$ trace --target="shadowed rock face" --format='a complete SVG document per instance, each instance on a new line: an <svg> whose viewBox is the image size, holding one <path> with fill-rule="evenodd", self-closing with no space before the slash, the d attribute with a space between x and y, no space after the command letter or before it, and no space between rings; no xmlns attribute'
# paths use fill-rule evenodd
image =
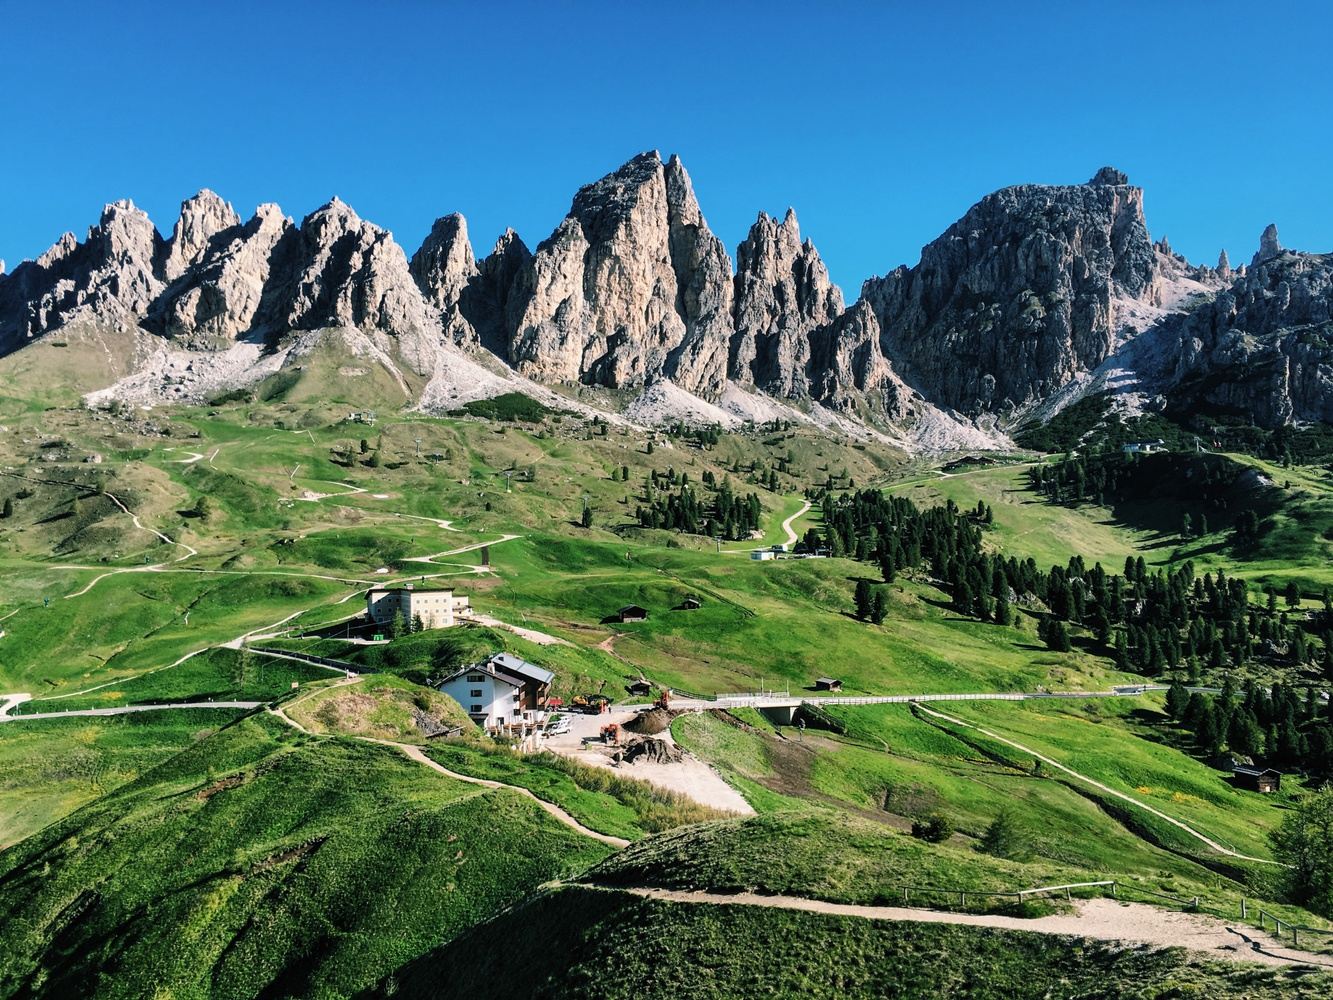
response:
<svg viewBox="0 0 1333 1000"><path fill-rule="evenodd" d="M183 203L171 238L168 242L163 270L165 279L170 281L180 276L189 267L202 261L216 239L240 226L240 220L232 206L210 190L205 189Z"/></svg>
<svg viewBox="0 0 1333 1000"><path fill-rule="evenodd" d="M90 228L86 240L81 243L69 232L35 261L25 261L0 283L0 352L7 353L44 334L76 320L96 322L119 327L135 324L162 289L164 244L147 215L128 201L119 201L106 206L97 225Z"/></svg>
<svg viewBox="0 0 1333 1000"><path fill-rule="evenodd" d="M729 360L729 377L740 384L753 386L782 397L799 398L812 394L806 371L811 359L811 334L834 321L843 311L842 291L832 283L817 251L809 241L802 242L795 213L790 208L781 223L762 212L737 250L737 271L734 281L734 327Z"/></svg>
<svg viewBox="0 0 1333 1000"><path fill-rule="evenodd" d="M692 393L714 398L724 387L731 318L731 266L722 244L707 228L684 168L675 156L666 164L653 152L639 155L616 172L578 191L568 216L517 274L506 305L509 360L525 374L544 379L633 388L665 376Z"/></svg>
<svg viewBox="0 0 1333 1000"><path fill-rule="evenodd" d="M276 349L304 331L351 327L369 336L356 348L385 352L423 375L442 363L445 346L488 351L535 379L635 389L664 379L708 400L720 397L728 383L874 420L936 419L932 404L981 419L1038 401L1105 361L1127 332L1155 324L1153 344L1169 344L1141 375L1175 404L1250 414L1263 424L1333 419L1330 384L1330 258L1286 251L1270 225L1250 266L1233 269L1224 252L1215 268L1193 266L1163 241L1149 243L1141 193L1120 171L1103 167L1086 185L1010 187L987 196L922 252L920 263L865 282L860 300L849 309L790 209L781 222L761 213L737 251L737 269L708 227L681 160L649 152L577 192L567 216L533 254L511 229L478 261L461 214L442 216L410 261L390 235L335 199L296 225L274 205L262 205L245 224L222 198L205 190L185 202L167 241L129 201L109 205L83 242L67 233L41 257L0 276L0 355L73 322L145 331L192 350L223 350L243 340Z"/></svg>
<svg viewBox="0 0 1333 1000"><path fill-rule="evenodd" d="M836 410L853 412L859 403L865 403L875 414L892 421L901 421L911 415L917 396L896 374L881 350L881 330L872 308L863 299L812 335L811 355L807 368L809 391L812 398Z"/></svg>
<svg viewBox="0 0 1333 1000"><path fill-rule="evenodd" d="M273 319L285 310L277 301L279 289L273 280L297 235L295 227L275 204L260 205L254 217L244 225L220 230L210 237L200 259L191 262L152 305L143 325L191 349L220 349L242 339L267 339L276 332Z"/></svg>
<svg viewBox="0 0 1333 1000"><path fill-rule="evenodd" d="M1183 410L1203 409L1252 418L1259 425L1273 428L1294 422L1314 421L1333 422L1333 256L1284 251L1278 242L1276 227L1267 227L1252 266L1213 301L1193 312L1182 325L1175 369L1169 376L1176 386L1172 405Z"/></svg>
<svg viewBox="0 0 1333 1000"><path fill-rule="evenodd" d="M1121 173L1104 167L1089 184L1074 186L1029 185L1007 188L986 197L923 251L920 263L865 282L862 295L873 307L884 333L886 353L896 361L907 381L934 401L973 416L1035 401L1105 359L1115 342L1117 299L1153 301L1156 274L1154 255L1144 221L1141 189L1127 185Z"/></svg>

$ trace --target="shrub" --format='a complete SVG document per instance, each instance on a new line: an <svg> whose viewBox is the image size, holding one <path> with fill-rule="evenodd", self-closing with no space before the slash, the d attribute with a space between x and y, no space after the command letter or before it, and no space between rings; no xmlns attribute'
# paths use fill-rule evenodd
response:
<svg viewBox="0 0 1333 1000"><path fill-rule="evenodd" d="M941 814L935 813L913 821L911 829L912 836L931 843L941 843L947 840L952 836L954 829L950 821Z"/></svg>

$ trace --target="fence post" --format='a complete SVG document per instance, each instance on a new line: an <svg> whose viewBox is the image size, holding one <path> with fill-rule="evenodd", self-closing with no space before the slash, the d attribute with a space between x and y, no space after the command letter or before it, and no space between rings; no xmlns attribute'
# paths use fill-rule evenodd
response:
<svg viewBox="0 0 1333 1000"><path fill-rule="evenodd" d="M1298 947L1298 939L1297 928L1294 926L1291 927L1292 933L1292 941L1293 947Z"/></svg>
<svg viewBox="0 0 1333 1000"><path fill-rule="evenodd" d="M1242 921L1247 919L1247 906L1245 897L1241 897L1240 903L1241 917Z"/></svg>
<svg viewBox="0 0 1333 1000"><path fill-rule="evenodd" d="M1118 886L1116 882L1112 880L1111 885L1111 894L1113 898L1118 898Z"/></svg>
<svg viewBox="0 0 1333 1000"><path fill-rule="evenodd" d="M966 896L965 892L960 891L960 907L965 908L966 906Z"/></svg>
<svg viewBox="0 0 1333 1000"><path fill-rule="evenodd" d="M1069 887L1066 887L1065 891L1066 893L1066 897L1067 901L1071 901L1072 899L1071 891Z"/></svg>
<svg viewBox="0 0 1333 1000"><path fill-rule="evenodd" d="M903 901L905 907L908 902L908 889L905 885L903 888Z"/></svg>

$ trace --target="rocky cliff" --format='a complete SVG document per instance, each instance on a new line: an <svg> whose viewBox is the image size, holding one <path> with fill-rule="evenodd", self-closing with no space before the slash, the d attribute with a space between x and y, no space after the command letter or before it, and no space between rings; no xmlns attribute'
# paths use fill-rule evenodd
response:
<svg viewBox="0 0 1333 1000"><path fill-rule="evenodd" d="M1253 415L1264 424L1331 419L1329 373L1330 258L1285 251L1270 226L1251 265L1233 269L1224 251L1215 267L1195 266L1146 231L1142 191L1109 167L1081 186L1022 185L989 194L922 252L920 262L867 281L850 308L790 209L781 221L761 213L736 251L736 268L704 217L683 164L649 151L576 193L567 216L533 253L511 229L479 260L461 214L444 215L410 258L390 235L335 198L297 224L274 205L262 205L247 222L210 190L185 201L167 239L129 201L110 204L82 242L67 233L42 256L0 276L0 355L75 322L131 332L136 358L114 370L169 363L175 398L189 398L179 373L215 368L207 358L230 351L255 379L274 370L284 350L335 329L341 344L389 365L405 394L413 395L406 371L429 377L434 400L457 399L484 370L509 380L502 363L538 382L658 390L657 400L692 394L708 406L727 398L737 414L765 411L745 403L746 394L761 393L800 413L827 411L887 427L929 423L943 442L959 426L948 410L991 428L997 418L1056 411L1091 385L1109 387L1134 363L1142 397Z"/></svg>
<svg viewBox="0 0 1333 1000"><path fill-rule="evenodd" d="M753 386L780 397L799 398L811 396L808 368L811 360L811 339L814 332L834 322L844 311L842 291L830 281L826 267L811 242L802 241L795 212L789 209L781 223L762 212L738 248L734 292L734 329L730 345L729 378L740 384Z"/></svg>
<svg viewBox="0 0 1333 1000"><path fill-rule="evenodd" d="M119 201L106 206L97 225L90 228L83 243L68 232L35 261L25 261L0 283L0 353L7 353L48 332L79 320L121 327L135 324L163 288L165 244L147 215L128 201Z"/></svg>
<svg viewBox="0 0 1333 1000"><path fill-rule="evenodd" d="M509 331L508 360L524 373L540 379L586 382L619 388L641 386L666 377L688 391L711 399L724 388L731 321L731 263L721 243L708 229L683 166L675 156L664 164L655 151L634 158L622 168L579 191L565 220L518 271L505 308Z"/></svg>
<svg viewBox="0 0 1333 1000"><path fill-rule="evenodd" d="M1280 247L1276 226L1267 227L1251 266L1209 304L1194 311L1182 325L1175 367L1169 378L1176 387L1171 404L1177 409L1210 411L1242 417L1271 428L1294 422L1333 422L1333 256L1291 252Z"/></svg>
<svg viewBox="0 0 1333 1000"><path fill-rule="evenodd" d="M924 247L920 262L866 282L861 293L873 308L883 330L885 351L898 364L905 379L931 400L972 416L988 412L1003 413L1041 399L1080 372L1097 367L1116 343L1118 305L1123 301L1151 302L1155 297L1156 261L1144 220L1142 189L1129 185L1124 174L1105 167L1088 184L1069 186L1026 185L1004 189L984 198L936 240Z"/></svg>

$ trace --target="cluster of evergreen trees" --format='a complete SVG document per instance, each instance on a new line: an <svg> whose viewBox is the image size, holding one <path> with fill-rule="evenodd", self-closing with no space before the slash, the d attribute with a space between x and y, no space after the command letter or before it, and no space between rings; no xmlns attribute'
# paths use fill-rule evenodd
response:
<svg viewBox="0 0 1333 1000"><path fill-rule="evenodd" d="M826 546L830 554L877 562L887 583L901 570L924 565L948 589L957 612L1002 625L1013 622L1013 601L1042 602L1050 614L1040 623L1040 637L1055 650L1070 649L1069 625L1085 626L1101 645L1113 647L1118 667L1154 676L1169 668L1189 668L1194 675L1205 666L1219 669L1259 661L1298 666L1320 664L1333 679L1333 598L1325 591L1323 613L1310 618L1280 611L1276 591L1268 591L1267 607L1251 606L1246 582L1219 573L1196 577L1191 563L1149 573L1142 557L1127 558L1122 575L1108 574L1099 563L1088 568L1080 555L1043 573L1032 559L1009 558L982 547L983 529L990 513L983 503L964 513L953 502L923 511L905 498L868 490L850 494L821 494L825 523L824 539L808 531L803 548ZM1287 604L1294 608L1301 600L1294 583L1287 588Z"/></svg>
<svg viewBox="0 0 1333 1000"><path fill-rule="evenodd" d="M720 426L716 424L704 427L695 427L679 422L668 427L667 432L668 436L692 442L703 448L712 448L719 443L722 432Z"/></svg>
<svg viewBox="0 0 1333 1000"><path fill-rule="evenodd" d="M734 492L728 479L718 486L712 473L705 471L702 484L709 489L702 494L691 487L687 472L678 474L671 468L664 474L653 471L648 479L644 504L637 507L636 516L641 526L736 540L746 538L759 527L762 509L758 494L752 493L742 496Z"/></svg>
<svg viewBox="0 0 1333 1000"><path fill-rule="evenodd" d="M1191 692L1177 682L1167 691L1168 714L1192 733L1196 744L1203 753L1214 756L1226 752L1246 756L1261 764L1282 769L1298 768L1324 776L1333 776L1333 703L1321 702L1312 687L1302 696L1290 687L1278 683L1269 688L1250 683L1239 691L1228 679L1219 695Z"/></svg>
<svg viewBox="0 0 1333 1000"><path fill-rule="evenodd" d="M1250 506L1233 519L1228 512L1234 505L1239 483L1247 468L1221 455L1185 453L1144 455L1115 453L1071 455L1055 463L1034 466L1028 471L1029 486L1053 503L1074 504L1089 502L1105 505L1127 501L1179 499L1188 508L1181 513L1180 535L1197 538L1221 527L1232 527L1236 543L1252 545L1260 539L1263 525L1259 514Z"/></svg>

